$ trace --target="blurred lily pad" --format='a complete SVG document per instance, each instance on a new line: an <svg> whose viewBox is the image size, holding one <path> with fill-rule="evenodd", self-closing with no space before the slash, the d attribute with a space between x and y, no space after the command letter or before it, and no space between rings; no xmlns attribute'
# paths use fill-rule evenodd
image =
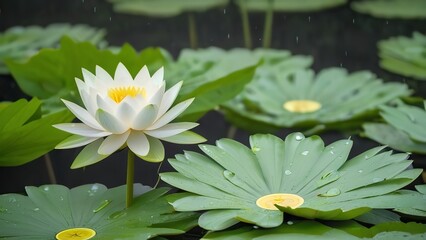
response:
<svg viewBox="0 0 426 240"><path fill-rule="evenodd" d="M380 66L388 71L408 77L420 80L426 80L426 36L418 32L414 32L411 38L403 36L395 37L385 40L380 41L378 44L380 60Z"/></svg>
<svg viewBox="0 0 426 240"><path fill-rule="evenodd" d="M107 44L103 38L106 34L106 30L94 28L83 24L72 25L64 23L57 23L55 24L51 24L45 27L37 26L30 26L26 27L16 26L8 29L4 32L0 34L0 74L6 74L9 72L4 62L7 59L20 60L24 60L30 57L36 53L42 48L54 48L58 46L61 38L66 35L76 41L82 42L86 41L104 48Z"/></svg>
<svg viewBox="0 0 426 240"><path fill-rule="evenodd" d="M243 3L248 11L267 11L270 7L274 11L301 12L317 11L334 7L345 4L348 0L306 0L302 1L296 0L238 0L237 3L241 6Z"/></svg>
<svg viewBox="0 0 426 240"><path fill-rule="evenodd" d="M367 0L362 1L355 1L351 3L352 9L358 12L368 14L380 18L401 18L405 19L426 18L426 1L422 0Z"/></svg>
<svg viewBox="0 0 426 240"><path fill-rule="evenodd" d="M295 69L279 67L269 70L269 74L257 75L255 80L247 86L239 96L223 105L226 111L227 119L237 126L253 132L266 127L263 126L273 126L278 129L294 127L304 129L318 127L322 130L326 129L353 130L360 126L364 120L377 115L378 106L403 96L410 96L410 91L405 84L395 83L384 83L369 71L361 71L350 73L341 68L327 68L315 75L313 70L299 68ZM256 120L255 124L246 124L247 121L252 122Z"/></svg>
<svg viewBox="0 0 426 240"><path fill-rule="evenodd" d="M332 239L346 239L350 240L365 239L401 239L420 240L426 238L426 225L418 223L384 223L368 228L353 221L345 221L335 224L329 223L329 225L313 221L302 221L290 221L276 228L270 229L262 229L245 226L237 229L219 232L209 232L201 239L206 240L225 240L238 239L275 240L283 239L302 240L309 239L316 240L321 239L325 240Z"/></svg>
<svg viewBox="0 0 426 240"><path fill-rule="evenodd" d="M159 17L172 17L180 14L184 12L201 12L205 11L209 9L227 5L229 0L204 0L200 1L186 0L178 0L180 1L172 0L109 0L114 6L114 11L123 13L136 14Z"/></svg>
<svg viewBox="0 0 426 240"><path fill-rule="evenodd" d="M148 239L160 235L172 235L181 234L195 226L197 214L193 213L174 213L172 208L165 199L164 195L169 190L165 188L154 189L140 184L135 184L135 191L138 195L130 208L125 209L125 186L108 189L102 184L89 184L70 189L61 185L46 185L38 187L26 187L27 196L16 194L5 194L0 196L0 238L5 239L36 240L54 240L58 233L66 231L71 234L77 231L94 235L94 239L110 240L115 239Z"/></svg>
<svg viewBox="0 0 426 240"><path fill-rule="evenodd" d="M162 173L160 179L176 187L189 192L171 195L168 199L177 211L191 211L208 210L197 220L200 226L209 230L223 230L241 221L253 224L265 228L277 227L283 223L284 213L309 219L340 220L348 220L362 215L373 209L391 209L418 216L426 216L426 207L424 195L416 191L398 190L415 180L421 173L421 169L406 170L412 161L407 160L408 154L394 154L390 151L382 152L384 147L373 148L347 161L352 145L352 140L339 140L325 147L320 137L314 136L307 138L301 133L294 133L287 136L285 141L272 135L257 134L250 137L250 148L231 139L222 139L216 142L216 146L210 145L200 145L201 149L206 155L188 151L181 155L177 155L168 162L179 172Z"/></svg>
<svg viewBox="0 0 426 240"><path fill-rule="evenodd" d="M0 166L16 166L21 165L36 159L54 149L57 144L69 136L69 134L52 127L53 124L71 121L75 117L67 110L65 110L47 115L41 115L41 101L35 98L29 101L22 99L15 102L6 104L0 108Z"/></svg>
<svg viewBox="0 0 426 240"><path fill-rule="evenodd" d="M423 154L426 154L426 110L414 106L410 106L402 103L395 108L384 106L381 107L381 115L384 119L386 123L367 123L363 125L364 129L364 135L382 144L385 144L393 148L401 151L412 152ZM425 103L425 109L426 107L426 101Z"/></svg>

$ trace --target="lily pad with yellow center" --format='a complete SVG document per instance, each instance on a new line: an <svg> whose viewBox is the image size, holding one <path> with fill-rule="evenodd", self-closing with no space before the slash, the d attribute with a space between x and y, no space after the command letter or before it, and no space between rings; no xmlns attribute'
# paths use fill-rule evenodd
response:
<svg viewBox="0 0 426 240"><path fill-rule="evenodd" d="M125 209L125 186L108 189L102 184L89 184L70 189L61 185L46 185L38 187L26 187L27 196L19 194L6 194L0 195L0 239L39 240L79 240L100 239L104 240L123 239L148 239L160 235L172 235L181 234L195 226L197 214L193 213L175 213L172 207L167 202L164 196L169 189L165 188L152 189L139 183L134 185L136 197L131 207Z"/></svg>
<svg viewBox="0 0 426 240"><path fill-rule="evenodd" d="M283 223L285 213L308 219L339 220L349 220L363 215L374 209L391 209L418 216L426 216L426 200L421 192L406 190L398 190L417 178L422 173L421 169L407 169L411 164L407 154L394 154L390 151L383 152L384 147L376 147L348 160L352 144L352 140L339 140L325 147L320 137L314 136L307 138L301 133L292 133L283 140L272 135L257 134L250 137L250 148L236 141L229 139L220 139L215 145L199 145L204 154L188 151L168 161L178 172L161 173L161 179L171 185L186 191L185 193L173 194L167 198L177 211L205 211L198 220L200 226L209 230L223 230L241 221L267 228L277 227Z"/></svg>
<svg viewBox="0 0 426 240"><path fill-rule="evenodd" d="M405 84L397 83L384 83L369 71L361 71L349 73L343 68L326 68L316 74L310 69L273 66L265 63L257 69L254 80L246 86L242 93L232 100L222 105L227 119L236 126L252 132L270 132L283 128L292 128L309 129L313 128L345 130L360 126L364 120L377 116L378 106L389 102L400 97L410 95L410 91Z"/></svg>

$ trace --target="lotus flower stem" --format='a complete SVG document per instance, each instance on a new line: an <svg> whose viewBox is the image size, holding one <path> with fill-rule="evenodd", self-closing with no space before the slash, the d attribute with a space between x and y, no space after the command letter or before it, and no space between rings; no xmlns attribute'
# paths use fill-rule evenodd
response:
<svg viewBox="0 0 426 240"><path fill-rule="evenodd" d="M246 5L246 0L242 0L244 1L240 4L240 8L242 23L244 38L244 42L245 46L247 49L251 49L252 47L252 43L250 29L250 24L247 10Z"/></svg>
<svg viewBox="0 0 426 240"><path fill-rule="evenodd" d="M273 0L270 0L268 1L269 5L265 15L264 29L263 40L263 47L266 48L270 48L271 44L272 33L273 17Z"/></svg>
<svg viewBox="0 0 426 240"><path fill-rule="evenodd" d="M157 180L153 188L155 188L153 189L157 188L158 185L160 181L160 177L159 173L160 175L160 170L162 166L163 162L160 162L160 163L157 170L157 176L158 174Z"/></svg>
<svg viewBox="0 0 426 240"><path fill-rule="evenodd" d="M131 206L133 199L133 193L134 173L134 165L135 155L129 148L128 150L127 170L126 183L127 186L126 191L126 208L128 208Z"/></svg>
<svg viewBox="0 0 426 240"><path fill-rule="evenodd" d="M47 173L48 173L49 181L52 184L56 184L57 182L54 169L53 168L52 162L49 154L47 153L43 156L46 167Z"/></svg>
<svg viewBox="0 0 426 240"><path fill-rule="evenodd" d="M192 49L197 49L198 47L198 43L196 25L194 13L188 13L188 27L189 35L190 45Z"/></svg>

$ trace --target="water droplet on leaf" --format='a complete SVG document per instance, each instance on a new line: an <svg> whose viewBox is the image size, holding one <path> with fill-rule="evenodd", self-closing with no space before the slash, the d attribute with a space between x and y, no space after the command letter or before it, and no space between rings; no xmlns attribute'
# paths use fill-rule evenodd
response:
<svg viewBox="0 0 426 240"><path fill-rule="evenodd" d="M340 195L341 192L340 189L336 188L332 188L330 189L325 193L317 195L323 197L332 197Z"/></svg>
<svg viewBox="0 0 426 240"><path fill-rule="evenodd" d="M293 173L289 170L285 170L284 174L285 172L285 175L291 175Z"/></svg>
<svg viewBox="0 0 426 240"><path fill-rule="evenodd" d="M96 213L100 211L106 207L111 201L107 200L103 200L98 208L94 209L93 212Z"/></svg>
<svg viewBox="0 0 426 240"><path fill-rule="evenodd" d="M305 156L308 155L309 151L303 151L301 154Z"/></svg>

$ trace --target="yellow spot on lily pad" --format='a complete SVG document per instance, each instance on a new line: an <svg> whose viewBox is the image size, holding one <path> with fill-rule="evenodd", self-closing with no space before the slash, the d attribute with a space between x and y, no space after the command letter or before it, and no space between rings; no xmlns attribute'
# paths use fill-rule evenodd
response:
<svg viewBox="0 0 426 240"><path fill-rule="evenodd" d="M146 97L146 93L145 88L133 86L130 86L126 87L120 87L112 88L108 89L108 96L117 103L120 103L124 98L128 96L132 97L136 97L137 95L141 95L144 97Z"/></svg>
<svg viewBox="0 0 426 240"><path fill-rule="evenodd" d="M299 113L307 113L314 112L320 109L321 108L321 104L319 102L310 100L290 100L292 101L288 101L283 104L283 108L290 112Z"/></svg>
<svg viewBox="0 0 426 240"><path fill-rule="evenodd" d="M87 240L93 238L96 234L96 233L93 229L87 228L71 228L62 231L57 234L56 235L56 239L59 240Z"/></svg>
<svg viewBox="0 0 426 240"><path fill-rule="evenodd" d="M294 194L278 193L274 194L271 194L263 196L257 199L256 204L261 208L271 210L280 210L274 205L278 205L284 207L289 207L293 209L294 209L300 206L304 203L304 199L298 195Z"/></svg>

